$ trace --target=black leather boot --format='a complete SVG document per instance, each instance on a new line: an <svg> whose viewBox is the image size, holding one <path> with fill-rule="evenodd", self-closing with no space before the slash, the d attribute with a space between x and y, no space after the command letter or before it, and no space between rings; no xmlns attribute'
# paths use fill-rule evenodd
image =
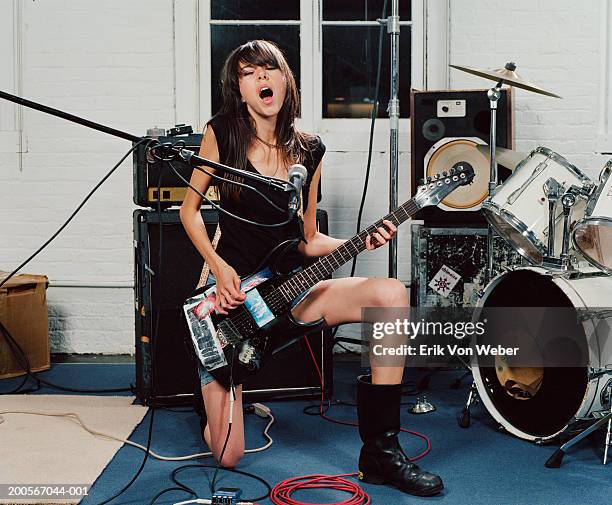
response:
<svg viewBox="0 0 612 505"><path fill-rule="evenodd" d="M401 384L393 385L375 385L371 383L371 375L358 376L357 400L360 437L364 444L361 450L359 460L359 479L365 482L376 484L389 484L404 492L419 496L428 496L437 494L444 488L440 476L422 471L418 465L411 463L399 444L401 388Z"/></svg>

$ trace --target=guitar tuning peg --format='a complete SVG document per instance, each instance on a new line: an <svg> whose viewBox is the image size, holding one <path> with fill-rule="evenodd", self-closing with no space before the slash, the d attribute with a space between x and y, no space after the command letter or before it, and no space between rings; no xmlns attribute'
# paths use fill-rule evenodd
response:
<svg viewBox="0 0 612 505"><path fill-rule="evenodd" d="M447 171L443 171L442 173L443 177L447 177L448 176L448 172Z"/></svg>
<svg viewBox="0 0 612 505"><path fill-rule="evenodd" d="M426 180L427 180L427 183L431 183L432 179L431 175L430 177L429 175Z"/></svg>
<svg viewBox="0 0 612 505"><path fill-rule="evenodd" d="M434 177L436 180L440 178L440 174L438 173L437 172L434 176Z"/></svg>
<svg viewBox="0 0 612 505"><path fill-rule="evenodd" d="M418 185L422 185L421 186L425 184L425 180L421 178L422 179L419 179Z"/></svg>
<svg viewBox="0 0 612 505"><path fill-rule="evenodd" d="M454 175L456 171L455 168L451 168L450 171L450 175Z"/></svg>

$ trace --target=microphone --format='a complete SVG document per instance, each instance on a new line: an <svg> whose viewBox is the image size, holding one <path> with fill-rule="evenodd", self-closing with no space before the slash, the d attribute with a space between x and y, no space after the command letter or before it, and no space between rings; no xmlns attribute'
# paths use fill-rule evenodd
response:
<svg viewBox="0 0 612 505"><path fill-rule="evenodd" d="M307 176L307 170L303 165L295 164L288 169L288 176L289 182L295 187L289 187L292 192L288 206L288 217L290 218L295 215L300 206L300 199L303 185L305 184Z"/></svg>

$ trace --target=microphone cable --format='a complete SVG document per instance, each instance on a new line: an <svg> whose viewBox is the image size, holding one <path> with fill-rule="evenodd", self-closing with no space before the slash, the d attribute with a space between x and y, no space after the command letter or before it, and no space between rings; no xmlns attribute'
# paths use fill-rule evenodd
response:
<svg viewBox="0 0 612 505"><path fill-rule="evenodd" d="M362 195L358 213L356 234L360 232L361 222L366 198L371 167L371 164L375 123L378 111L379 101L383 43L384 31L384 26L382 23L379 30L378 53L377 72L374 96L374 102L372 110L368 150L368 157ZM356 255L352 261L350 277L354 276L356 267L357 257ZM384 19L387 11L387 0L384 0L381 18Z"/></svg>
<svg viewBox="0 0 612 505"><path fill-rule="evenodd" d="M379 30L378 52L377 71L374 95L374 102L371 115L368 149L368 156L365 176L361 199L358 214L356 229L356 233L360 233L361 222L366 199L370 173L373 147L373 140L375 124L378 112L380 89L380 85L382 62L382 57L384 30L384 25L381 24ZM357 255L352 260L349 277L353 277L355 273L357 261ZM383 5L381 18L385 17L387 10L387 0L384 0ZM332 331L332 339L335 338L339 328L337 325Z"/></svg>

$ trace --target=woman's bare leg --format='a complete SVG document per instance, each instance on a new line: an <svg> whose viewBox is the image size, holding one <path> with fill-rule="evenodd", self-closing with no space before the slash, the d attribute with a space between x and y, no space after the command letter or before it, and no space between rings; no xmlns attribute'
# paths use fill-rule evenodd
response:
<svg viewBox="0 0 612 505"><path fill-rule="evenodd" d="M306 298L293 308L292 313L297 319L307 322L316 320L323 317L329 326L348 323L361 322L363 307L409 307L409 301L407 289L401 282L395 279L363 278L354 277L350 278L332 279L320 282ZM390 367L372 366L373 384L397 384L401 382L404 370L403 366Z"/></svg>
<svg viewBox="0 0 612 505"><path fill-rule="evenodd" d="M230 392L215 380L203 386L202 391L207 417L207 423L204 433L204 437L216 460L219 461L228 430L230 397ZM242 385L235 387L236 397L233 409L232 429L222 460L220 464L225 467L233 467L237 465L244 453L244 427L242 401Z"/></svg>
<svg viewBox="0 0 612 505"><path fill-rule="evenodd" d="M444 487L439 476L422 470L408 459L402 450L398 438L400 427L401 384L404 366L375 366L371 362L372 376L363 375L357 378L357 407L360 436L364 444L361 449L358 464L360 480L371 483L392 485L407 493L423 496L438 494ZM324 281L317 285L309 295L292 310L294 317L305 322L313 321L323 317L329 326L362 321L362 307L408 307L408 296L406 288L399 281L392 279L343 278Z"/></svg>

